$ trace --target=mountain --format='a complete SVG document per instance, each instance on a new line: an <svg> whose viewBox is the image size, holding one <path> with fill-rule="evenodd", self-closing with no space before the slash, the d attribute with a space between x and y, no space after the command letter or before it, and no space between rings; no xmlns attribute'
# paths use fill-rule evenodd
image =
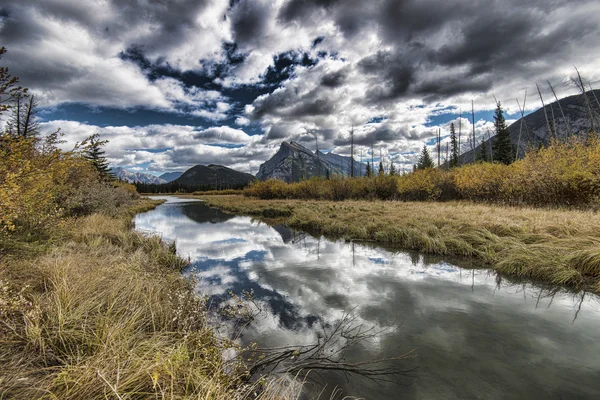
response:
<svg viewBox="0 0 600 400"><path fill-rule="evenodd" d="M177 179L172 182L190 187L201 189L238 189L246 186L256 178L250 174L241 172L219 165L212 164L207 166L201 165L197 165L187 170Z"/></svg>
<svg viewBox="0 0 600 400"><path fill-rule="evenodd" d="M545 115L546 113L551 124L556 126L556 136L561 139L567 138L569 132L574 135L585 135L592 127L588 105L583 94L579 94L559 99L560 105L555 101L518 120L509 126L510 137L515 145L519 142L519 158L523 157L526 149L537 148L541 145L549 143L548 126ZM594 127L597 131L600 127L600 106L597 101L600 97L600 89L586 93L595 116ZM481 149L481 143L475 149L475 155L471 149L460 156L461 163L474 162ZM496 137L483 141L489 156ZM566 122L562 115L560 107L566 116ZM524 124L521 130L521 120ZM468 145L463 142L463 147Z"/></svg>
<svg viewBox="0 0 600 400"><path fill-rule="evenodd" d="M184 172L168 172L159 176L159 178L165 180L166 182L170 182L175 180L179 178L183 173Z"/></svg>
<svg viewBox="0 0 600 400"><path fill-rule="evenodd" d="M319 175L325 176L328 171L331 176L338 175L347 176L351 176L351 158L331 153L323 153L319 151L315 153L294 141L288 142L283 142L275 155L260 166L256 177L261 180L273 179L277 179L290 182ZM354 160L354 169L357 176L366 174L366 165Z"/></svg>
<svg viewBox="0 0 600 400"><path fill-rule="evenodd" d="M138 182L148 184L161 184L168 182L165 180L150 174L129 171L121 167L116 167L111 169L111 173L121 180L131 183Z"/></svg>

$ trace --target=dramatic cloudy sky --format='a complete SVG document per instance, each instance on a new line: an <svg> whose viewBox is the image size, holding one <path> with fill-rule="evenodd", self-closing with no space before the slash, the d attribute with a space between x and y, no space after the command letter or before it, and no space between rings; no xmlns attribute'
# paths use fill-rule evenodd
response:
<svg viewBox="0 0 600 400"><path fill-rule="evenodd" d="M575 88L568 83L576 65L593 87L600 81L600 3L595 0L173 0L1 0L0 5L0 45L9 48L1 62L38 96L44 129L62 128L69 145L95 132L110 141L106 148L111 164L153 173L185 169L196 164L217 163L252 172L276 151L282 140L296 140L314 150L317 136L320 148L348 155L351 126L364 154L373 143L377 156L380 152L408 168L424 143L432 146L438 125L446 136L449 122L457 121L459 110L469 110L474 99L478 136L487 132L494 107L494 94L505 106L512 120L518 116L516 97L523 98L526 89L533 95L536 82L552 81L560 97L575 93ZM529 111L540 105L531 96L526 104ZM464 117L463 129L470 129L470 122Z"/></svg>

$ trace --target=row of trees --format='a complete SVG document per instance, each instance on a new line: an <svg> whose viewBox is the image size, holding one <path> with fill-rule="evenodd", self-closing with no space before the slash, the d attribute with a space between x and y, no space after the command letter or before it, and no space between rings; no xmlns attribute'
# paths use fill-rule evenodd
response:
<svg viewBox="0 0 600 400"><path fill-rule="evenodd" d="M67 151L61 149L62 142L60 131L42 134L36 115L37 102L27 89L19 85L19 79L11 75L7 67L0 67L0 116L4 113L10 113L7 123L0 133L0 232L24 231L38 233L59 223L64 216L85 214L99 210L113 210L119 205L137 196L133 187L111 180L107 161L102 148L107 142L99 139L98 135L93 135L81 143L77 144L74 149ZM7 52L3 46L0 50L0 58Z"/></svg>
<svg viewBox="0 0 600 400"><path fill-rule="evenodd" d="M481 162L497 162L508 165L515 161L516 153L516 147L510 137L503 110L500 102L497 102L494 118L495 134L493 143L490 137L490 155L483 139L477 156L476 161ZM453 168L457 167L461 164L460 153L460 134L457 135L455 124L451 122L450 129L450 144L449 154L445 163L446 168ZM429 168L434 168L435 164L426 145L424 145L414 170L421 170ZM440 139L438 135L438 167L442 166L439 160L440 148ZM473 145L471 150L475 152L475 146ZM470 139L475 143L475 139Z"/></svg>

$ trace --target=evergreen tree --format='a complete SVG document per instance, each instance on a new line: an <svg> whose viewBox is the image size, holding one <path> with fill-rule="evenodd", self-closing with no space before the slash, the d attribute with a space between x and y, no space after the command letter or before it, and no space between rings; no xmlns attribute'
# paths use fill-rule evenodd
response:
<svg viewBox="0 0 600 400"><path fill-rule="evenodd" d="M99 134L93 134L82 143L83 151L83 156L92 163L92 164L100 174L103 179L112 179L115 177L110 172L107 159L104 155L105 153L102 148L108 141L99 139Z"/></svg>
<svg viewBox="0 0 600 400"><path fill-rule="evenodd" d="M393 176L397 174L397 172L394 164L392 160L391 162L389 171L389 175Z"/></svg>
<svg viewBox="0 0 600 400"><path fill-rule="evenodd" d="M371 177L372 173L371 175L371 166L369 162L367 162L366 171L366 175L367 177Z"/></svg>
<svg viewBox="0 0 600 400"><path fill-rule="evenodd" d="M0 114L14 107L12 104L17 98L21 98L27 94L27 89L18 85L19 81L19 78L11 75L7 67L0 67ZM0 60L7 51L5 47L0 47Z"/></svg>
<svg viewBox="0 0 600 400"><path fill-rule="evenodd" d="M432 160L426 145L424 145L423 149L420 156L419 157L417 164L415 168L422 170L420 169L434 168L434 164Z"/></svg>
<svg viewBox="0 0 600 400"><path fill-rule="evenodd" d="M382 161L380 161L379 165L379 169L378 174L379 176L383 176L385 173Z"/></svg>
<svg viewBox="0 0 600 400"><path fill-rule="evenodd" d="M510 138L508 127L507 127L500 102L498 102L494 117L496 137L493 146L494 159L507 165L514 161L515 147Z"/></svg>
<svg viewBox="0 0 600 400"><path fill-rule="evenodd" d="M10 118L7 122L7 130L9 134L24 138L36 137L39 133L39 125L36 119L36 109L38 105L33 95L29 96L22 94L15 95L14 104L12 110L12 114Z"/></svg>
<svg viewBox="0 0 600 400"><path fill-rule="evenodd" d="M488 162L487 147L485 141L484 142L482 139L479 153L477 155L477 161L480 162Z"/></svg>
<svg viewBox="0 0 600 400"><path fill-rule="evenodd" d="M457 135L455 130L455 126L452 122L450 127L451 145L451 154L449 164L450 168L457 167L459 164L459 155Z"/></svg>
<svg viewBox="0 0 600 400"><path fill-rule="evenodd" d="M330 171L328 167L325 171L326 176L325 174L325 176L328 181L330 178Z"/></svg>

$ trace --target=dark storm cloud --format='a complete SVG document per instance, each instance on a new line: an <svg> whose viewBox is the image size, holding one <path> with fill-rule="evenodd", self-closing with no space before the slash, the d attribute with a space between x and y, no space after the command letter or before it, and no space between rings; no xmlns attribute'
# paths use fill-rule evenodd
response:
<svg viewBox="0 0 600 400"><path fill-rule="evenodd" d="M427 136L420 135L416 130L407 130L403 128L398 128L384 123L375 129L364 134L355 134L354 141L355 145L368 147L372 145L377 145L396 142L401 139L420 140ZM350 145L350 135L336 137L333 143L336 146L346 146Z"/></svg>
<svg viewBox="0 0 600 400"><path fill-rule="evenodd" d="M289 51L287 52L278 54L274 56L272 65L270 65L262 76L261 84L274 87L278 87L283 82L289 79L293 76L295 68L299 66L311 67L319 63L319 58L313 58L307 53L303 53L296 51Z"/></svg>
<svg viewBox="0 0 600 400"><path fill-rule="evenodd" d="M480 80L471 84L460 83L468 76L482 76L493 73L497 82L521 70L529 61L550 60L567 52L577 39L599 33L598 22L590 15L579 15L576 20L557 21L547 15L558 7L567 4L566 0L545 1L539 0L524 2L514 0L474 4L470 1L460 0L376 0L368 2L347 1L291 0L280 10L279 17L284 20L308 23L320 13L325 12L345 35L353 37L359 33L378 32L388 49L360 60L359 66L364 73L374 75L374 84L365 98L371 102L395 100L423 95L432 100L469 92L488 90L494 83L494 79L487 84ZM444 67L464 68L468 73L443 78L436 85L431 78L423 78L421 72ZM322 81L336 85L336 81L327 76Z"/></svg>
<svg viewBox="0 0 600 400"><path fill-rule="evenodd" d="M373 76L376 83L374 87L370 89L366 96L367 101L382 101L396 99L407 94L414 79L416 65L410 64L411 60L402 56L385 51L379 51L375 55L362 59L358 64L359 69L365 74Z"/></svg>
<svg viewBox="0 0 600 400"><path fill-rule="evenodd" d="M241 0L234 5L229 15L232 25L232 31L234 39L238 44L244 47L249 47L256 44L266 32L266 27L270 16L269 11L268 4L263 4L250 0Z"/></svg>
<svg viewBox="0 0 600 400"><path fill-rule="evenodd" d="M1 62L39 95L43 104L58 109L69 105L97 110L106 119L93 118L98 126L144 124L159 123L162 114L165 121L202 125L202 139L213 144L221 141L272 146L291 138L309 141L317 134L322 145L347 147L349 126L374 121L368 126L357 128L357 144L367 146L374 142L392 147L401 142L412 151L429 138L428 115L476 96L484 103L493 93L503 100L538 80L563 81L573 64L581 66L596 86L600 30L597 20L600 6L596 0L529 0L480 1L464 0L289 0L278 3L267 0L117 0L95 1L45 0L3 0L0 9L0 42L10 50ZM205 148L201 151L180 148L182 157L224 157L230 160L251 155L236 150ZM246 133L265 134L261 139L247 137L235 128L243 128ZM220 129L211 130L217 120ZM255 152L257 158L267 153Z"/></svg>
<svg viewBox="0 0 600 400"><path fill-rule="evenodd" d="M255 107L251 115L252 118L257 120L267 115L272 115L289 118L293 120L298 118L325 115L330 115L336 112L336 101L333 97L328 97L317 88L303 95L299 95L295 90L286 89L276 91L269 95L261 97L254 102Z"/></svg>
<svg viewBox="0 0 600 400"><path fill-rule="evenodd" d="M324 74L321 78L321 83L322 85L330 88L334 88L342 86L348 78L349 71L346 69L340 69L340 70Z"/></svg>
<svg viewBox="0 0 600 400"><path fill-rule="evenodd" d="M312 16L314 12L316 12L322 9L327 9L336 4L337 3L342 3L342 0L291 0L286 2L280 10L278 17L287 23L296 20L301 20Z"/></svg>

